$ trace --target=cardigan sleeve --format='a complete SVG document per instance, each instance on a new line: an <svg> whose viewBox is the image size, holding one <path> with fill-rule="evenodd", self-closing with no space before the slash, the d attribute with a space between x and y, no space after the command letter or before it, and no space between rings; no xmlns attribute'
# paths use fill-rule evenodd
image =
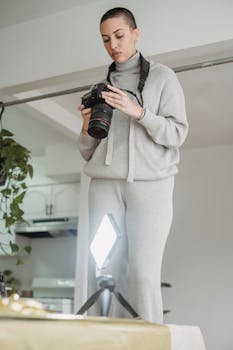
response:
<svg viewBox="0 0 233 350"><path fill-rule="evenodd" d="M81 133L80 134L78 138L78 147L81 154L84 159L84 160L89 161L91 158L99 142L99 140L92 137L88 135L85 135Z"/></svg>
<svg viewBox="0 0 233 350"><path fill-rule="evenodd" d="M161 93L158 115L155 114L147 108L145 108L145 114L142 120L139 121L140 124L145 127L148 133L151 137L154 142L163 146L170 148L175 148L181 146L187 136L188 128L187 118L186 117L185 100L182 88L175 74L170 68L167 72L165 81L162 88Z"/></svg>

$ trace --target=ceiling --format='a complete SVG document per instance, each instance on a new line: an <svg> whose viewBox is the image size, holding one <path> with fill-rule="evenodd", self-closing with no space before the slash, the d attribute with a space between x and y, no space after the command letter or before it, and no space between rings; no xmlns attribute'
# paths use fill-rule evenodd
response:
<svg viewBox="0 0 233 350"><path fill-rule="evenodd" d="M185 94L188 120L190 128L188 137L183 148L208 147L233 144L233 101L232 97L233 85L233 62L217 66L177 73ZM76 142L78 132L81 127L81 116L77 109L83 92L61 96L47 100L42 100L36 104L7 107L4 115L3 126L13 131L17 140L29 148L34 156L42 156L48 144L68 142ZM78 1L70 0L65 1L61 0L52 1L22 0L16 1L12 0L4 1L0 0L0 27L14 24L61 11L93 0ZM173 68L185 65L227 57L233 57L233 39L223 42L157 55L150 57L155 61L163 63ZM31 91L25 86L25 93L23 97L37 95L55 91L59 91L97 82L105 76L106 67L100 67L81 72L75 72L70 75L47 79L37 90ZM22 97L22 95L15 94L1 97L2 102ZM62 122L59 115L66 115Z"/></svg>
<svg viewBox="0 0 233 350"><path fill-rule="evenodd" d="M37 18L46 16L54 14L61 11L68 10L74 7L92 2L96 2L99 0L38 0L0 0L0 29L8 26L15 25L20 23L29 21Z"/></svg>

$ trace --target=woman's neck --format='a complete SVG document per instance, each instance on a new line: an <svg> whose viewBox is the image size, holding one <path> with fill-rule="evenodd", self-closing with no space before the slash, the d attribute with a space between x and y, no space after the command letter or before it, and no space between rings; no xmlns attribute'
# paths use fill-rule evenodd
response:
<svg viewBox="0 0 233 350"><path fill-rule="evenodd" d="M121 72L134 68L138 67L140 63L140 55L139 51L135 51L137 52L128 59L128 60L123 63L117 63L116 61L116 71Z"/></svg>

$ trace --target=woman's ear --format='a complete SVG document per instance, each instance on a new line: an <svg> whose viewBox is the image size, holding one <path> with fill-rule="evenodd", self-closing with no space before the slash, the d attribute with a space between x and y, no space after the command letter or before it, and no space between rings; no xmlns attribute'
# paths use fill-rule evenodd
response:
<svg viewBox="0 0 233 350"><path fill-rule="evenodd" d="M138 28L135 28L134 31L135 38L135 42L137 42L138 41L140 36L140 32Z"/></svg>

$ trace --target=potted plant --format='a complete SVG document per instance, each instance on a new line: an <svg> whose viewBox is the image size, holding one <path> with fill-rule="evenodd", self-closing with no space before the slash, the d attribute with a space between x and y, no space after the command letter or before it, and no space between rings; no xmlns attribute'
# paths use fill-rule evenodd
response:
<svg viewBox="0 0 233 350"><path fill-rule="evenodd" d="M14 276L13 271L9 270L4 270L3 273L4 277L4 281L6 285L7 292L7 296L9 296L15 293L20 293L21 282L20 279Z"/></svg>
<svg viewBox="0 0 233 350"><path fill-rule="evenodd" d="M5 129L1 129L0 132L0 219L1 223L0 234L0 247L7 255L6 246L1 240L1 236L6 234L11 235L13 234L13 227L15 223L24 221L23 215L24 213L20 207L23 201L27 188L25 181L28 176L33 177L33 169L31 163L30 151L19 143L15 141L13 133ZM25 253L29 254L31 250L31 246L20 247L15 243L11 239L9 243L12 253L16 253L17 257L17 264L23 263L23 256Z"/></svg>

